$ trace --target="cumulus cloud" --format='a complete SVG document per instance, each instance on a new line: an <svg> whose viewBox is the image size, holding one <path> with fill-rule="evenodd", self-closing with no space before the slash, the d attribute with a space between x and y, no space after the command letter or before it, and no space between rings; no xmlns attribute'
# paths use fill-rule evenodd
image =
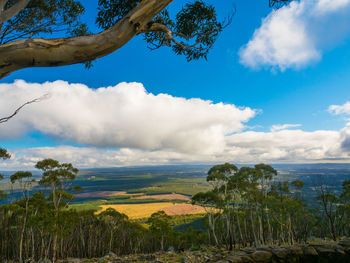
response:
<svg viewBox="0 0 350 263"><path fill-rule="evenodd" d="M263 66L277 68L283 71L287 68L300 68L320 60L324 51L329 47L333 47L340 43L342 39L349 35L350 27L348 20L350 13L350 0L302 0L300 1L294 1L289 5L282 8L277 11L272 11L267 17L262 20L262 24L260 28L256 29L250 41L239 50L240 62L247 67L256 68Z"/></svg>
<svg viewBox="0 0 350 263"><path fill-rule="evenodd" d="M270 129L271 132L274 132L287 129L292 128L300 127L303 125L299 124L285 124L281 125L272 125Z"/></svg>
<svg viewBox="0 0 350 263"><path fill-rule="evenodd" d="M197 152L214 153L225 147L225 138L227 134L242 131L245 123L255 115L255 111L246 107L237 107L231 104L215 103L199 99L187 99L164 94L155 95L146 91L141 83L123 83L106 88L92 89L82 84L70 84L64 81L48 82L42 84L28 83L22 80L9 84L0 84L0 112L4 115L11 112L17 105L46 93L50 93L50 98L39 103L33 104L23 109L18 116L0 127L0 139L15 138L31 131L38 131L64 142L68 142L86 146L120 148L130 148L144 150L172 150L180 152L197 153Z"/></svg>
<svg viewBox="0 0 350 263"><path fill-rule="evenodd" d="M343 151L348 152L350 153L350 122L348 122L346 126L340 131L341 141L341 147ZM338 115L344 114L345 115L350 115L350 102L347 102L342 105L333 105L329 106L328 110L331 114Z"/></svg>
<svg viewBox="0 0 350 263"><path fill-rule="evenodd" d="M307 132L300 129L289 129L299 127L301 124L287 124L273 125L269 132L246 131L244 123L255 116L256 111L249 108L243 108L233 105L195 99L180 98L165 94L155 95L147 92L141 83L122 83L116 86L93 90L82 84L69 84L63 81L49 82L42 84L32 84L20 81L10 84L0 84L0 112L4 115L11 112L18 104L50 92L50 98L22 109L18 116L0 127L0 140L17 137L32 131L39 131L62 141L62 146L52 147L10 148L12 159L0 162L0 168L4 170L33 169L36 162L45 158L53 158L63 162L70 162L81 168L196 163L219 163L223 162L242 163L256 163L260 162L273 163L336 161L350 161L350 124L338 131L322 130ZM330 112L336 114L344 113L350 114L350 103L342 105L333 105L328 108Z"/></svg>
<svg viewBox="0 0 350 263"><path fill-rule="evenodd" d="M345 104L341 105L333 105L329 106L328 111L333 114L335 115L346 114L350 114L350 102L346 102Z"/></svg>

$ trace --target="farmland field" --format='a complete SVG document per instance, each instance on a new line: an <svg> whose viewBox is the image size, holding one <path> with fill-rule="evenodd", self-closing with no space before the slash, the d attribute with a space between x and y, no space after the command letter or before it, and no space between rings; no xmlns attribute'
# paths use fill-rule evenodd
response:
<svg viewBox="0 0 350 263"><path fill-rule="evenodd" d="M189 204L192 195L201 191L207 191L210 187L206 180L207 172L211 166L209 165L180 165L174 166L136 167L95 169L81 170L75 181L75 185L80 185L84 190L76 195L70 207L79 210L85 210L87 209L99 211L104 207L113 205L119 208L130 207L144 209L147 211L152 211L157 207L163 208L168 204ZM302 195L310 206L314 206L317 203L316 196L315 186L321 184L326 184L332 188L335 195L340 193L342 180L350 179L350 164L280 164L272 166L278 170L278 175L274 180L279 181L299 179L305 183ZM5 190L9 193L11 185L8 179L11 172L3 172L5 179L0 182L0 189ZM181 211L178 207L179 211L166 211L170 214L180 215ZM14 196L16 200L17 185L13 185L14 191ZM37 191L39 187L35 181L33 190ZM37 181L40 177L37 171L34 177ZM19 197L22 194L17 191ZM130 217L134 217L133 212Z"/></svg>
<svg viewBox="0 0 350 263"><path fill-rule="evenodd" d="M141 219L150 217L154 213L159 211L163 211L170 216L177 215L205 214L205 210L199 206L188 204L178 204L163 202L159 203L155 203L135 204L131 204L109 205L101 205L102 210L98 212L101 212L109 208L113 208L119 212L127 215L131 219Z"/></svg>

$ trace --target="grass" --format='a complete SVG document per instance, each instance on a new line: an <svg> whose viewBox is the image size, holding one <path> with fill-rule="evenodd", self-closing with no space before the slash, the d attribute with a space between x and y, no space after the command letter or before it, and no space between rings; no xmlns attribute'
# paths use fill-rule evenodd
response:
<svg viewBox="0 0 350 263"><path fill-rule="evenodd" d="M209 184L207 183L205 178L170 178L165 182L160 182L148 187L137 189L129 190L132 192L143 192L146 194L166 194L175 193L189 195L191 196L199 192L205 191L209 190Z"/></svg>

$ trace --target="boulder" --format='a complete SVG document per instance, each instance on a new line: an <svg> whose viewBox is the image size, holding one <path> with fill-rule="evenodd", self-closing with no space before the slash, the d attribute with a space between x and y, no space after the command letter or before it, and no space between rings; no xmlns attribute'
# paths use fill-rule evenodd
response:
<svg viewBox="0 0 350 263"><path fill-rule="evenodd" d="M315 248L311 246L305 246L307 247L303 247L302 249L304 256L311 257L318 257L318 254Z"/></svg>
<svg viewBox="0 0 350 263"><path fill-rule="evenodd" d="M261 251L257 251L251 254L250 257L255 261L261 263L269 263L271 261L272 257L272 253L267 251L263 251L259 250Z"/></svg>
<svg viewBox="0 0 350 263"><path fill-rule="evenodd" d="M227 257L224 259L231 263L243 263L243 260L241 256L233 255L231 255Z"/></svg>
<svg viewBox="0 0 350 263"><path fill-rule="evenodd" d="M340 240L338 244L343 247L348 248L350 247L350 239L348 238Z"/></svg>
<svg viewBox="0 0 350 263"><path fill-rule="evenodd" d="M277 249L273 249L272 252L276 257L281 259L282 258L286 258L290 253L290 251L288 249L284 248L275 248Z"/></svg>
<svg viewBox="0 0 350 263"><path fill-rule="evenodd" d="M81 259L75 258L69 258L65 261L68 263L82 263Z"/></svg>

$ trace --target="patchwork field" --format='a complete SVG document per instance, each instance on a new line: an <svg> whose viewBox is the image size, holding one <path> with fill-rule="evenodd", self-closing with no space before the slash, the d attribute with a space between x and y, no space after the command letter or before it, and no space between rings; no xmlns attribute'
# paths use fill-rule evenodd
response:
<svg viewBox="0 0 350 263"><path fill-rule="evenodd" d="M166 200L182 200L189 201L191 200L190 197L184 195L178 194L164 194L160 195L143 195L135 197L132 198L134 199L138 199L140 200L145 199L149 199Z"/></svg>
<svg viewBox="0 0 350 263"><path fill-rule="evenodd" d="M205 213L204 208L195 205L187 204L176 204L168 202L162 202L160 203L155 203L135 204L131 204L109 205L101 205L102 210L99 211L99 213L104 211L109 208L112 208L119 212L127 215L131 219L135 219L148 218L154 213L159 211L163 211L167 214L172 216L175 215L182 215L201 214Z"/></svg>
<svg viewBox="0 0 350 263"><path fill-rule="evenodd" d="M105 197L122 196L137 196L141 194L128 194L127 192L123 191L96 191L94 192L90 192L80 193L75 195L76 198L82 198L99 197Z"/></svg>

